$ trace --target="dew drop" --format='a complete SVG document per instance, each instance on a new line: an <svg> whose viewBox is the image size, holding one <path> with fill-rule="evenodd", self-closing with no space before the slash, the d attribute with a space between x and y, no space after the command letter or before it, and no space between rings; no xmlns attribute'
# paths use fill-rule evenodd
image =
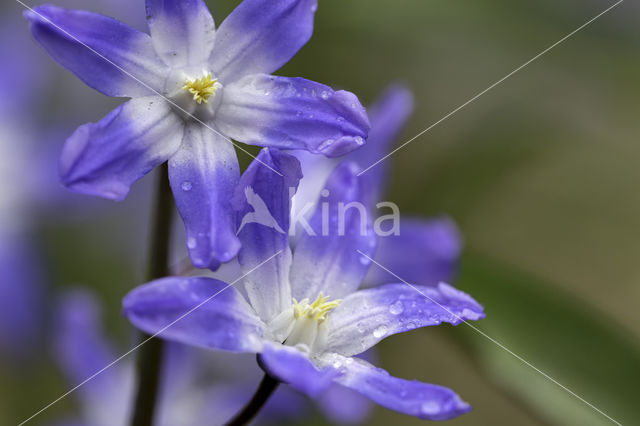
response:
<svg viewBox="0 0 640 426"><path fill-rule="evenodd" d="M329 97L329 93L326 91L322 91L321 94L321 98L325 100L327 100Z"/></svg>
<svg viewBox="0 0 640 426"><path fill-rule="evenodd" d="M363 138L359 136L356 136L354 139L354 140L358 146L360 146L364 145L365 142Z"/></svg>
<svg viewBox="0 0 640 426"><path fill-rule="evenodd" d="M381 325L374 330L373 335L375 338L379 338L384 337L387 333L388 329L386 325Z"/></svg>
<svg viewBox="0 0 640 426"><path fill-rule="evenodd" d="M426 415L433 415L438 414L440 410L438 404L432 401L428 402L426 402L421 405L421 412Z"/></svg>
<svg viewBox="0 0 640 426"><path fill-rule="evenodd" d="M371 260L367 257L361 255L359 259L360 263L364 266L369 265L371 262Z"/></svg>
<svg viewBox="0 0 640 426"><path fill-rule="evenodd" d="M335 143L335 140L331 139L328 139L321 143L317 148L318 151L322 151L328 148Z"/></svg>
<svg viewBox="0 0 640 426"><path fill-rule="evenodd" d="M406 324L406 329L409 330L415 329L417 327L415 323L414 322L410 322Z"/></svg>
<svg viewBox="0 0 640 426"><path fill-rule="evenodd" d="M191 190L192 188L192 183L188 181L184 181L181 185L182 190L187 192Z"/></svg>
<svg viewBox="0 0 640 426"><path fill-rule="evenodd" d="M191 237L189 237L187 241L187 246L189 249L193 249L196 248L197 244L197 242L195 238Z"/></svg>
<svg viewBox="0 0 640 426"><path fill-rule="evenodd" d="M404 306L402 302L400 301L396 301L396 302L389 306L389 312L394 315L400 315L404 310Z"/></svg>

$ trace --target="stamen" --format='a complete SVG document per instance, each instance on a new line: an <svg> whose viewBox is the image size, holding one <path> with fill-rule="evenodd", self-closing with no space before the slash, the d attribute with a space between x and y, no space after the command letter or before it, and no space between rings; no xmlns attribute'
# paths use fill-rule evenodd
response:
<svg viewBox="0 0 640 426"><path fill-rule="evenodd" d="M190 79L186 80L183 89L194 95L193 96L193 100L200 104L209 102L209 98L214 95L219 86L217 83L217 79L213 79L211 73L209 73L205 76L197 79Z"/></svg>
<svg viewBox="0 0 640 426"><path fill-rule="evenodd" d="M309 300L307 297L299 302L294 298L293 301L294 314L295 320L305 316L318 322L321 323L326 320L329 312L337 307L341 303L341 299L328 302L329 298L328 296L324 296L322 292L320 292L317 298L313 303L309 304Z"/></svg>

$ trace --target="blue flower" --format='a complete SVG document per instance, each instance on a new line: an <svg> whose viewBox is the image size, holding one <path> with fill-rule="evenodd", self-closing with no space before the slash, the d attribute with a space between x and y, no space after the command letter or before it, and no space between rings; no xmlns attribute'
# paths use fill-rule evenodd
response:
<svg viewBox="0 0 640 426"><path fill-rule="evenodd" d="M446 217L426 219L401 215L399 223L400 234L378 235L378 248L375 254L376 261L409 282L424 285L436 285L442 281L448 282L454 278L462 246L462 241L459 231L452 220ZM340 158L328 158L302 151L291 152L301 161L303 178L294 199L293 215L303 214L308 219L302 210L320 200L322 191L329 176L338 165L352 161L364 170L388 154L392 149L392 145L405 126L413 110L413 98L411 93L404 85L394 84L386 89L375 103L368 108L371 127L366 145ZM359 177L368 181L367 185L371 188L371 195L367 201L371 214L377 213L376 204L381 201L389 180L389 162L381 162L364 173ZM363 286L374 286L397 280L393 276L381 268L371 268L364 282Z"/></svg>
<svg viewBox="0 0 640 426"><path fill-rule="evenodd" d="M367 200L372 194L365 181L357 178L357 164L345 162L332 173L327 186L330 191L327 211L317 210L311 220L313 227L344 221L345 234L333 227L327 235L304 235L291 253L288 236L274 227L256 223L248 223L238 235L243 244L238 259L245 272L241 290L216 279L199 277L168 277L151 282L130 292L123 301L124 313L134 325L145 331L170 340L224 351L258 353L261 364L269 375L312 397L319 396L334 383L358 392L380 405L409 415L436 420L450 419L471 409L451 390L440 386L396 378L355 356L367 350L386 337L420 327L479 319L484 316L483 308L469 296L443 283L436 286L409 286L405 284L389 284L357 291L370 265L368 257L374 254L376 242L370 221L365 219L365 233L360 232L360 214L351 208L340 218L340 204ZM250 208L243 195L245 188L251 188L263 201L281 229L289 229L291 202L289 189L297 187L301 175L299 163L293 156L266 148L258 158L280 172L282 177L254 162L243 175L233 202L241 219Z"/></svg>
<svg viewBox="0 0 640 426"><path fill-rule="evenodd" d="M173 342L168 348L162 379L164 384L158 413L159 425L198 425L208 423L221 424L241 408L257 384L259 370L252 356L240 357L222 353L213 353ZM92 293L81 290L74 290L63 295L57 306L53 331L54 352L57 363L70 386L75 386L106 367L116 359L118 354L103 330L100 318L100 304ZM74 394L79 403L79 413L72 418L57 422L56 425L89 424L93 426L127 425L130 414L130 405L134 392L134 368L132 359L127 358L108 368L81 387ZM297 392L284 388L278 390L257 419L257 424L278 424L279 420L290 420L298 418L310 408ZM360 401L352 395L336 391L327 394L325 404L331 403L331 411L323 404L322 408L338 422L346 422L358 419L366 412L366 407L357 406ZM212 380L202 380L205 376Z"/></svg>
<svg viewBox="0 0 640 426"><path fill-rule="evenodd" d="M99 122L83 125L68 139L60 160L61 178L66 186L76 191L117 200L125 199L132 183L168 159L170 181L179 210L185 224L189 251L195 266L215 268L235 257L239 248L228 203L239 178L239 167L231 139L254 145L306 150L331 156L342 155L363 144L369 128L367 116L355 95L300 78L288 78L269 75L290 60L311 37L317 0L244 0L217 29L203 0L146 0L150 36L109 17L89 12L43 5L25 13L35 38L55 60L75 74L89 86L109 96L134 98L114 110Z"/></svg>

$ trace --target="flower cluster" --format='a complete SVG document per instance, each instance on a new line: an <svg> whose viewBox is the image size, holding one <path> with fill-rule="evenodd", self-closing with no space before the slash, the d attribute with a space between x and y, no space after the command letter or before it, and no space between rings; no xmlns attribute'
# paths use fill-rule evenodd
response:
<svg viewBox="0 0 640 426"><path fill-rule="evenodd" d="M169 182L186 231L186 245L192 265L213 272L160 277L132 290L123 300L123 314L141 331L178 343L226 352L257 354L258 364L272 383L281 383L321 401L330 417L350 410L330 395L352 395L353 407L366 407L365 398L387 408L424 419L446 420L467 412L471 407L449 388L397 378L365 361L362 355L388 336L422 327L484 318L483 308L468 295L443 282L453 277L461 242L454 225L447 219L400 218L402 233L380 236L374 230L372 215L389 179L386 165L360 173L384 154L407 120L412 108L411 94L401 86L391 86L367 113L355 95L304 79L273 76L311 37L317 0L244 0L217 28L203 0L146 0L148 35L114 19L94 13L45 5L25 12L35 39L55 60L97 91L110 96L131 98L98 122L81 125L67 140L59 162L62 184L74 191L115 200L125 200L132 184L156 167L167 163ZM77 383L106 359L89 304L81 296L66 307L58 352L61 363ZM87 387L87 406L103 405L106 388L125 417L130 411L119 390L130 376L101 387L99 381ZM242 174L234 141L264 147ZM288 231L298 225L291 219L303 215L313 231L292 237ZM75 348L80 345L97 348L93 358L79 362ZM241 271L238 277L225 280L219 268L227 263ZM300 213L295 206L306 202L316 207ZM388 272L395 271L412 284L407 284ZM343 208L351 203L363 206L362 210ZM166 410L166 391L160 399ZM386 271L371 264L385 265Z"/></svg>

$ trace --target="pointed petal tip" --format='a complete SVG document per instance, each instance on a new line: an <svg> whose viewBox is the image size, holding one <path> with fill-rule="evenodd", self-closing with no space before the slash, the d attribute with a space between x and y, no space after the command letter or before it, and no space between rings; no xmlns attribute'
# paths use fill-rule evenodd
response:
<svg viewBox="0 0 640 426"><path fill-rule="evenodd" d="M42 5L38 6L32 7L22 12L22 14L26 19L32 23L50 23L44 16L48 11L52 11L61 10L62 8L52 5Z"/></svg>
<svg viewBox="0 0 640 426"><path fill-rule="evenodd" d="M241 247L241 244L238 238L234 236L233 238L223 244L224 248L224 251L218 252L216 251L209 253L208 257L202 257L202 251L196 247L190 247L190 241L198 241L194 238L187 238L187 244L192 265L199 269L209 269L212 271L216 271L221 265L229 262L236 257Z"/></svg>
<svg viewBox="0 0 640 426"><path fill-rule="evenodd" d="M33 23L38 17L36 13L33 12L35 11L30 10L26 10L22 12L23 17L29 21L29 22Z"/></svg>
<svg viewBox="0 0 640 426"><path fill-rule="evenodd" d="M463 310L460 316L464 319L458 322L459 323L465 321L483 319L486 315L484 311L484 307L472 297L468 294L444 282L440 282L437 287L439 292L446 296L469 303L470 307Z"/></svg>
<svg viewBox="0 0 640 426"><path fill-rule="evenodd" d="M442 403L437 403L433 401L429 401L422 404L417 417L423 420L439 421L450 420L471 411L472 408L470 404L461 399L457 394L453 394L451 398L447 401Z"/></svg>

